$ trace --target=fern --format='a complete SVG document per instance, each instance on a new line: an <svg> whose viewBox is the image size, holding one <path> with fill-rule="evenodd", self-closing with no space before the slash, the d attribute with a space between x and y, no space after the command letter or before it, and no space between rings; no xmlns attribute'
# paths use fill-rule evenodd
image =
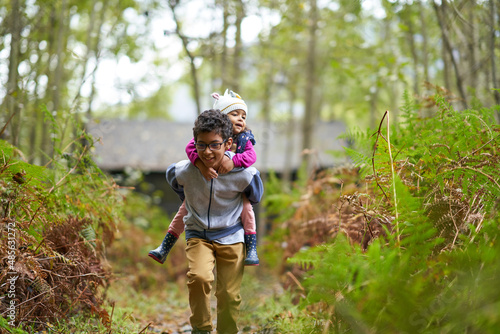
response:
<svg viewBox="0 0 500 334"><path fill-rule="evenodd" d="M80 234L85 241L95 249L96 247L96 242L97 237L96 233L94 229L91 225L88 225L81 230Z"/></svg>
<svg viewBox="0 0 500 334"><path fill-rule="evenodd" d="M355 165L360 168L361 172L361 174L366 174L367 169L371 168L370 167L371 161L371 157L357 151L353 149L346 147L344 148L347 154L352 160Z"/></svg>
<svg viewBox="0 0 500 334"><path fill-rule="evenodd" d="M416 105L405 92L405 104L402 109L404 120L403 127L391 127L391 142L386 141L381 131L376 133L375 146L363 134L357 143L366 143L371 150L345 149L359 167L370 163L371 170L367 169L366 180L372 182L372 188L368 192L362 205L354 200L362 195L345 196L354 214L361 212L369 224L373 217L382 217L400 226L399 235L390 229L378 239L373 239L364 252L349 234L340 234L331 242L298 253L289 261L307 271L303 284L308 293L302 304L304 310L316 309L315 304L325 310L322 316L327 317L336 325L336 332L426 332L430 333L459 332L466 328L472 332L496 332L500 326L500 317L497 312L500 295L495 287L500 273L500 253L498 208L500 203L500 159L498 147L500 128L495 123L492 109L455 111L450 103L440 96L432 97L439 109L433 117L423 117L415 110ZM399 214L388 218L388 213L394 213L396 203ZM388 156L389 144L395 161ZM388 191L392 185L394 192Z"/></svg>
<svg viewBox="0 0 500 334"><path fill-rule="evenodd" d="M359 129L352 130L348 130L344 135L339 136L340 139L346 139L350 146L344 147L345 152L355 165L360 168L360 174L363 176L367 175L371 169L371 155L372 153L370 149L373 145L374 140L371 135L367 132L363 132Z"/></svg>
<svg viewBox="0 0 500 334"><path fill-rule="evenodd" d="M46 170L44 167L33 165L26 162L20 159L15 159L14 156L23 154L19 150L6 141L0 139L0 156L3 160L0 164L3 164L2 170L0 174L4 177L15 179L14 175L22 175L22 183L29 182L32 186L42 187L48 180ZM7 160L9 156L11 158Z"/></svg>
<svg viewBox="0 0 500 334"><path fill-rule="evenodd" d="M299 190L297 190L306 187L307 177L305 166L302 166L298 173L298 178L295 182L295 187L290 190L286 189L284 183L277 177L275 173L271 171L265 185L266 191L266 195L262 202L267 212L270 216L274 216L276 221L281 222L290 218L295 211L295 205L300 199L301 194Z"/></svg>

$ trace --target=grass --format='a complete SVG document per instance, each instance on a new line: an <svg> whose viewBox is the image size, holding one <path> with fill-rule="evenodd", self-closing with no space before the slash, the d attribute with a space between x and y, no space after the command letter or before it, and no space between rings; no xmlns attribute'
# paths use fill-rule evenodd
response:
<svg viewBox="0 0 500 334"><path fill-rule="evenodd" d="M167 288L156 291L137 291L129 285L126 278L112 283L107 292L107 300L105 308L110 316L110 326L105 326L100 318L96 314L90 317L83 315L78 315L65 322L49 324L47 333L114 333L154 333L176 331L180 328L187 328L188 322L187 312L188 308L187 299L175 283L167 283Z"/></svg>

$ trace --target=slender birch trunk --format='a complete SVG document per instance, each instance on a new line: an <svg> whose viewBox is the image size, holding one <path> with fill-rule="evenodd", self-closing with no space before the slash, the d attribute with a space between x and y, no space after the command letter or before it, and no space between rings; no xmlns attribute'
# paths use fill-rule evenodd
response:
<svg viewBox="0 0 500 334"><path fill-rule="evenodd" d="M9 23L9 27L11 38L11 44L9 58L7 89L7 94L5 100L6 106L8 111L9 117L14 114L10 124L10 131L11 143L15 146L19 146L21 117L21 109L19 106L20 92L18 84L19 77L18 68L20 62L21 46L21 36L22 22L21 5L20 0L12 0L12 9Z"/></svg>
<svg viewBox="0 0 500 334"><path fill-rule="evenodd" d="M314 109L316 76L316 48L318 23L317 0L310 0L309 27L309 38L307 59L306 68L305 106L305 110L302 129L303 137L302 147L303 151L302 160L309 173L311 166L311 158L308 152L312 147L313 128L316 120L316 113Z"/></svg>
<svg viewBox="0 0 500 334"><path fill-rule="evenodd" d="M499 29L495 29L495 11L496 13L495 4L495 0L489 0L489 7L490 11L489 15L491 24L489 43L489 48L491 67L491 87L493 90L494 101L497 106L500 106L500 94L499 90L500 88L500 84L497 79L496 68L495 45L496 45L496 31ZM500 107L497 107L497 122L500 122ZM500 24L500 17L499 19L499 26Z"/></svg>
<svg viewBox="0 0 500 334"><path fill-rule="evenodd" d="M465 93L463 81L463 77L459 68L458 62L455 57L449 36L449 33L446 21L446 1L444 0L440 6L434 0L433 4L442 34L443 42L445 49L451 61L455 76L456 85L458 89L464 108L467 109L468 107L467 97Z"/></svg>
<svg viewBox="0 0 500 334"><path fill-rule="evenodd" d="M236 26L235 42L233 58L233 65L232 86L234 91L239 92L240 90L241 70L242 56L241 58L243 48L242 41L242 29L241 25L245 15L245 10L243 1L237 1L236 15L235 28Z"/></svg>

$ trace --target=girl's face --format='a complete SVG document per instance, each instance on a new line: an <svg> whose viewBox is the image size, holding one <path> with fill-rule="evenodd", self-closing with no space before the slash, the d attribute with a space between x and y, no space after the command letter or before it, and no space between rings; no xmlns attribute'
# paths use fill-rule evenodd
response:
<svg viewBox="0 0 500 334"><path fill-rule="evenodd" d="M227 114L233 125L233 135L236 135L244 131L246 127L246 112L243 110L239 109L231 111Z"/></svg>

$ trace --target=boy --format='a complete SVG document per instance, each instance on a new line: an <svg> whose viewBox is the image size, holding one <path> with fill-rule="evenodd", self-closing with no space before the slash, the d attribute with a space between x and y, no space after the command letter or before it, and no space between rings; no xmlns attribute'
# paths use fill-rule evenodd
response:
<svg viewBox="0 0 500 334"><path fill-rule="evenodd" d="M186 250L189 270L187 274L191 313L190 322L193 329L191 333L209 333L213 330L210 308L210 294L214 278L213 269L215 265L217 273L216 291L217 303L217 333L222 334L238 333L237 321L241 299L240 290L244 266L244 232L240 217L243 205L242 194L245 194L252 204L258 203L262 197L263 187L259 172L254 168L236 168L226 174L221 174L216 178L207 181L199 170L188 159L172 165L166 171L167 182L185 203L187 214L184 219L187 243ZM204 112L198 116L193 129L195 145L199 158L206 167L219 171L225 154L232 155L232 152L225 152L231 147L233 127L228 115L212 109Z"/></svg>

